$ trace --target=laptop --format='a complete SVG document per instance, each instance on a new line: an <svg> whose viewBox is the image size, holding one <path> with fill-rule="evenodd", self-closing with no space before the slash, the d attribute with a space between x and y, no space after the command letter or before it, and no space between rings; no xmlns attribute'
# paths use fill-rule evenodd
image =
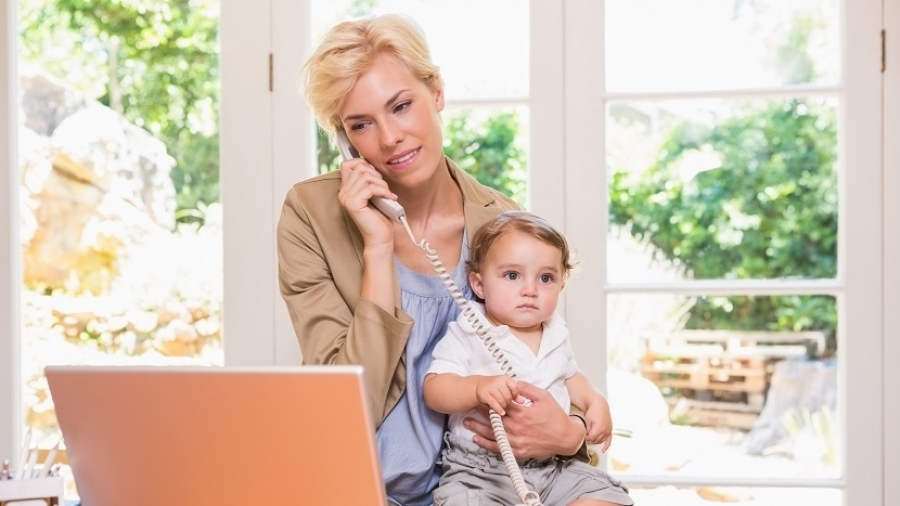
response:
<svg viewBox="0 0 900 506"><path fill-rule="evenodd" d="M383 506L387 504L361 365L253 368L186 366L47 366L45 372L82 506L285 505Z"/></svg>

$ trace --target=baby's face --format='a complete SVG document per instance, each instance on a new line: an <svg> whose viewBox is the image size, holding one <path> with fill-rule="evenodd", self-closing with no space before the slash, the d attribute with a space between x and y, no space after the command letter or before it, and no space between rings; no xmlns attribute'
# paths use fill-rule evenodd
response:
<svg viewBox="0 0 900 506"><path fill-rule="evenodd" d="M486 314L494 324L508 325L514 330L533 330L551 317L557 307L559 296L563 288L562 254L557 248L522 232L512 231L503 235L494 243L486 256L482 271L470 274L470 284L477 295L485 300Z"/></svg>

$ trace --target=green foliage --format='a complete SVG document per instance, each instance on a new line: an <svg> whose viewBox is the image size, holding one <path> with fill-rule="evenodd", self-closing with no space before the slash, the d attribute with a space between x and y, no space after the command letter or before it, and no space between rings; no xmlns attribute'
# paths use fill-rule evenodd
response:
<svg viewBox="0 0 900 506"><path fill-rule="evenodd" d="M179 210L219 201L219 156L218 121L219 81L218 2L209 0L21 0L20 36L26 58L43 66L59 77L72 83L162 140L178 164L171 174L176 190ZM58 51L60 45L73 49L71 53Z"/></svg>
<svg viewBox="0 0 900 506"><path fill-rule="evenodd" d="M830 278L836 276L837 220L836 131L834 109L823 102L797 99L751 107L709 128L687 122L675 127L661 148L655 163L640 176L613 169L609 178L610 222L628 227L635 237L648 239L666 259L680 259L696 279ZM692 328L799 330L816 329L833 333L835 326L834 299L823 297L714 297L698 301L686 326ZM717 162L691 174L691 165L701 158Z"/></svg>
<svg viewBox="0 0 900 506"><path fill-rule="evenodd" d="M466 110L454 115L446 122L444 142L444 153L461 167L483 184L496 189L515 200L520 206L524 206L526 200L527 162L525 153L517 141L517 135L520 129L517 113L511 112L503 112L491 115L483 119L476 118L472 111Z"/></svg>
<svg viewBox="0 0 900 506"><path fill-rule="evenodd" d="M338 149L332 142L326 131L317 126L317 140L316 144L317 150L317 166L319 175L325 173L338 169L341 161L340 155Z"/></svg>
<svg viewBox="0 0 900 506"><path fill-rule="evenodd" d="M481 183L498 190L517 201L523 207L526 199L527 163L525 151L519 147L518 135L520 128L517 114L513 112L503 112L483 118L475 118L471 111L463 111L451 117L446 123L444 139L444 153ZM324 173L336 169L340 162L339 154L323 130L317 129L317 161L319 173Z"/></svg>

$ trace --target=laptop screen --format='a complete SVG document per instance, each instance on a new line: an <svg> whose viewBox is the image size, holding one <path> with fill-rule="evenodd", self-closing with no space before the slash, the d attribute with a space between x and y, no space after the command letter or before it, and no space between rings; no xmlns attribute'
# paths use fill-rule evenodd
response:
<svg viewBox="0 0 900 506"><path fill-rule="evenodd" d="M255 368L172 366L48 366L45 371L79 495L83 506L236 504L386 505L374 436L374 426L364 390L363 368L359 366L303 366L291 368Z"/></svg>

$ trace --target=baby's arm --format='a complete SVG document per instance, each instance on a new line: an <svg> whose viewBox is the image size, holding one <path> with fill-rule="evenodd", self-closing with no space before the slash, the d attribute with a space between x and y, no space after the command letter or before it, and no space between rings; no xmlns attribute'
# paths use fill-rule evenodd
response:
<svg viewBox="0 0 900 506"><path fill-rule="evenodd" d="M470 410L485 404L502 416L505 412L505 406L519 395L515 379L504 375L490 376L475 375L465 376L449 373L436 374L431 373L426 375L423 385L424 399L429 408L438 412L448 414L458 413Z"/></svg>
<svg viewBox="0 0 900 506"><path fill-rule="evenodd" d="M567 379L565 383L570 397L571 404L584 411L585 415L587 441L596 444L602 444L601 451L606 452L611 442L612 428L612 423L610 411L607 399L599 392L582 372L578 371L575 375Z"/></svg>

